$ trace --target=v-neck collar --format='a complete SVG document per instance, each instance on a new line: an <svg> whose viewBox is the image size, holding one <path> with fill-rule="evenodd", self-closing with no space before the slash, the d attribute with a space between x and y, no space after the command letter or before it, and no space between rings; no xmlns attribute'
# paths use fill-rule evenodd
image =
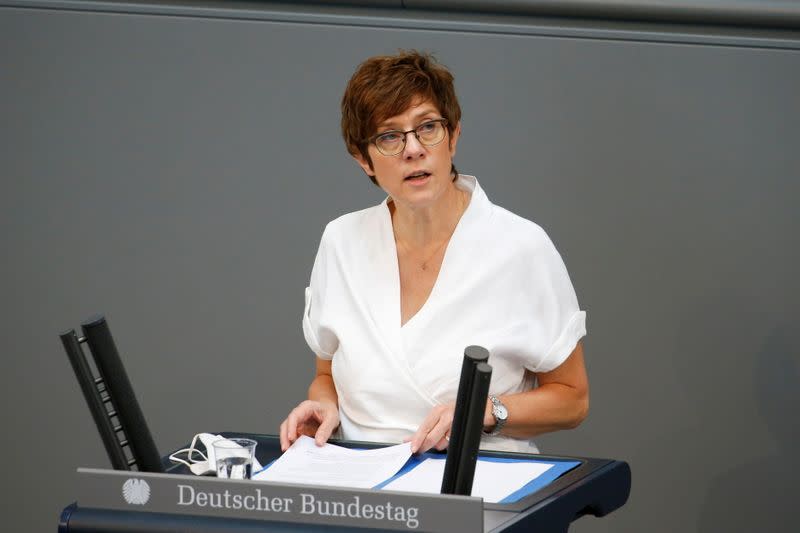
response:
<svg viewBox="0 0 800 533"><path fill-rule="evenodd" d="M385 257L382 262L386 267L385 276L388 298L377 303L384 308L382 314L387 320L388 329L400 332L406 331L422 318L435 303L437 294L448 281L448 258L460 248L473 223L489 210L489 202L474 176L459 174L455 183L458 188L470 193L469 201L456 226L445 249L442 263L433 286L426 300L420 308L405 324L400 324L402 319L399 268L396 244L390 210L388 204L390 197L386 197L381 205L382 210L381 217L382 221L381 238L385 244Z"/></svg>

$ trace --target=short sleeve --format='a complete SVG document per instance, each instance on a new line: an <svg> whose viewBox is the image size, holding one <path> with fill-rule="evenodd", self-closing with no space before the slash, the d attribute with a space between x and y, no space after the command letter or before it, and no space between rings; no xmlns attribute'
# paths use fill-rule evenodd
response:
<svg viewBox="0 0 800 533"><path fill-rule="evenodd" d="M547 235L541 230L541 238L534 251L531 269L531 312L536 316L533 339L533 356L526 366L531 371L540 373L552 371L559 366L571 355L580 339L586 335L586 312L580 309L575 291L562 258Z"/></svg>
<svg viewBox="0 0 800 533"><path fill-rule="evenodd" d="M330 292L327 283L330 278L328 269L332 266L328 256L328 246L325 242L329 237L327 229L323 234L313 267L309 285L305 290L305 301L302 325L305 339L310 349L320 358L330 360L338 349L339 341L333 330L326 324L325 317L330 315L330 309L326 309L326 303L329 307L331 303L326 301L326 295Z"/></svg>

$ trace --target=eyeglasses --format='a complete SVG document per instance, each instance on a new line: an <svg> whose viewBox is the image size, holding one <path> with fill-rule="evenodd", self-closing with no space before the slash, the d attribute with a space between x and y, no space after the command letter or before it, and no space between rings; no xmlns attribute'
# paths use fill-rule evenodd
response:
<svg viewBox="0 0 800 533"><path fill-rule="evenodd" d="M424 122L415 128L407 131L393 130L380 133L368 139L368 143L373 143L381 154L385 156L394 156L399 154L405 149L407 135L412 132L422 145L430 147L439 144L444 138L448 121L444 118L440 118Z"/></svg>

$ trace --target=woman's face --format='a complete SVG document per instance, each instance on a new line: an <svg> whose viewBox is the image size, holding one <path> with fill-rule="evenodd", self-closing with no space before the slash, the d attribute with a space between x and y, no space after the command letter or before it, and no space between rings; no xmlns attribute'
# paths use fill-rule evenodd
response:
<svg viewBox="0 0 800 533"><path fill-rule="evenodd" d="M362 156L353 156L368 175L374 175L379 185L393 200L396 206L413 209L432 207L452 185L451 165L460 132L460 123L454 129L453 135L446 133L444 140L434 146L426 146L420 143L413 133L407 134L405 146L399 154L392 156L385 156L378 151L374 144L370 144L368 149L373 163L372 169ZM442 118L441 113L430 101L420 100L415 102L404 112L382 122L377 129L378 134L391 130L408 131L429 120Z"/></svg>

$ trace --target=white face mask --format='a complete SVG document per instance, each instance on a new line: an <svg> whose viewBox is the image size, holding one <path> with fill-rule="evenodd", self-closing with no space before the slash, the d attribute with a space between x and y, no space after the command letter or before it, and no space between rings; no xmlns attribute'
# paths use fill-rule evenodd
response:
<svg viewBox="0 0 800 533"><path fill-rule="evenodd" d="M169 459L174 462L184 464L196 475L216 474L216 461L214 455L213 441L224 439L224 437L207 433L201 433L194 436L192 440L189 448L179 450L170 455ZM197 446L198 439L202 444L205 451L201 451Z"/></svg>

